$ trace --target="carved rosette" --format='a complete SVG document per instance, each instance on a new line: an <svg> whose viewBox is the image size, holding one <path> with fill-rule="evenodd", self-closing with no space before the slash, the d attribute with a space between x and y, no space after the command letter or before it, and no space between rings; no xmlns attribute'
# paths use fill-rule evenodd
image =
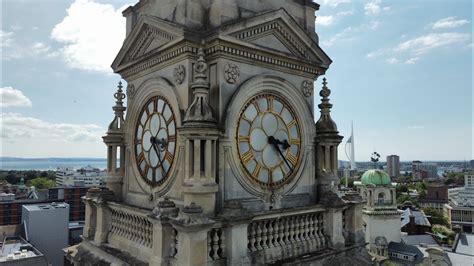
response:
<svg viewBox="0 0 474 266"><path fill-rule="evenodd" d="M178 66L174 68L174 72L173 73L174 79L177 84L182 84L184 80L186 75L186 71L184 66L182 65L178 65Z"/></svg>
<svg viewBox="0 0 474 266"><path fill-rule="evenodd" d="M310 97L312 94L314 89L314 85L313 81L309 80L304 80L301 85L302 91L304 96L306 97Z"/></svg>
<svg viewBox="0 0 474 266"><path fill-rule="evenodd" d="M236 65L232 63L227 63L224 69L224 76L226 80L229 84L233 84L237 83L240 75L240 71L237 65Z"/></svg>
<svg viewBox="0 0 474 266"><path fill-rule="evenodd" d="M127 87L126 91L127 97L130 100L132 100L134 97L136 93L136 90L133 84L129 84Z"/></svg>

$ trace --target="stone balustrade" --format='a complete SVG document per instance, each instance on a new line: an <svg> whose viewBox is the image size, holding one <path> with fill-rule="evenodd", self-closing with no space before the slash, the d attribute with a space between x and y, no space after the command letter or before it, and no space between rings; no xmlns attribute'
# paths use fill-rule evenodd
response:
<svg viewBox="0 0 474 266"><path fill-rule="evenodd" d="M249 225L247 229L248 251L255 257L259 257L263 255L265 263L267 262L321 250L327 248L327 238L324 233L324 215L322 210L314 211L308 210L305 212L290 214L284 213L274 217L260 216L255 217Z"/></svg>
<svg viewBox="0 0 474 266"><path fill-rule="evenodd" d="M119 247L123 247L125 242L129 248L129 241L133 242L134 248L150 254L153 246L153 225L152 218L149 217L147 212L134 208L112 202L109 202L108 205L110 212L108 228L108 241L112 246ZM133 250L128 252L133 253Z"/></svg>
<svg viewBox="0 0 474 266"><path fill-rule="evenodd" d="M214 228L209 231L208 232L207 238L208 254L208 261L216 261L220 260L225 259L225 248L226 250L225 243L225 231L221 228Z"/></svg>

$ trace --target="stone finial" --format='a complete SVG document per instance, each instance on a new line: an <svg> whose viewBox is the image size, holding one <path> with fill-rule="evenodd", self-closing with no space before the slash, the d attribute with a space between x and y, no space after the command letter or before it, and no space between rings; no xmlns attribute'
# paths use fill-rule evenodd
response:
<svg viewBox="0 0 474 266"><path fill-rule="evenodd" d="M326 78L323 78L323 85L322 89L319 94L322 98L321 100L321 104L318 105L319 109L320 109L321 115L319 119L316 123L316 130L317 128L318 133L322 133L337 132L337 127L336 123L332 120L330 113L330 109L332 108L332 105L329 101L329 97L331 93L331 90L327 87L327 83Z"/></svg>
<svg viewBox="0 0 474 266"><path fill-rule="evenodd" d="M111 108L114 110L115 116L114 120L110 123L108 129L108 133L116 132L121 130L123 128L124 124L124 112L127 108L123 106L123 101L126 97L122 90L123 86L122 87L122 83L120 80L117 87L118 87L117 92L113 95L116 100L116 104Z"/></svg>
<svg viewBox="0 0 474 266"><path fill-rule="evenodd" d="M213 116L213 112L210 106L209 101L209 91L210 85L208 81L207 70L208 66L204 57L205 55L203 47L200 47L197 54L198 58L197 62L194 66L194 79L191 85L193 92L193 100L186 112L184 120L184 126L192 124L200 124L217 123Z"/></svg>
<svg viewBox="0 0 474 266"><path fill-rule="evenodd" d="M152 210L151 216L157 218L166 218L175 217L178 215L178 211L179 211L174 202L169 199L170 198L165 197L164 200L158 202L157 206Z"/></svg>

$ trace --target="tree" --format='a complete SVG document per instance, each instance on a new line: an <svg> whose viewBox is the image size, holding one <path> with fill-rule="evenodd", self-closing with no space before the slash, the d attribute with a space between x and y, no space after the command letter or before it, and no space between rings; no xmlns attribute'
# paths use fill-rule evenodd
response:
<svg viewBox="0 0 474 266"><path fill-rule="evenodd" d="M346 182L346 178L347 180L348 187L352 188L353 186L354 188L354 180L350 178L346 177L344 178L342 178L340 182L340 184L345 186Z"/></svg>
<svg viewBox="0 0 474 266"><path fill-rule="evenodd" d="M423 210L426 215L429 216L428 219L432 225L441 225L449 227L449 222L447 218L443 216L443 214L437 210L433 208L429 207L431 208L424 208Z"/></svg>
<svg viewBox="0 0 474 266"><path fill-rule="evenodd" d="M28 181L27 184L27 186L33 186L36 188L41 189L54 187L56 185L54 181L49 179L40 177L41 178L36 178Z"/></svg>

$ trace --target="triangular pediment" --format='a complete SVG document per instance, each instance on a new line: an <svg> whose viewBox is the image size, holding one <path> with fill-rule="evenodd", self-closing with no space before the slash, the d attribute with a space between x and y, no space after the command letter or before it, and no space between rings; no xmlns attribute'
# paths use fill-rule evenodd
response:
<svg viewBox="0 0 474 266"><path fill-rule="evenodd" d="M319 46L316 40L308 35L285 10L281 9L264 13L251 18L228 25L218 33L222 35L231 36L241 41L253 44L263 49L284 53L293 57L314 61L326 66L328 66L332 61Z"/></svg>
<svg viewBox="0 0 474 266"><path fill-rule="evenodd" d="M151 53L172 42L182 35L182 30L178 28L177 29L168 23L156 18L144 16L144 17L140 19L126 38L122 47L114 61L111 67L115 70L119 67L138 60L142 57Z"/></svg>

